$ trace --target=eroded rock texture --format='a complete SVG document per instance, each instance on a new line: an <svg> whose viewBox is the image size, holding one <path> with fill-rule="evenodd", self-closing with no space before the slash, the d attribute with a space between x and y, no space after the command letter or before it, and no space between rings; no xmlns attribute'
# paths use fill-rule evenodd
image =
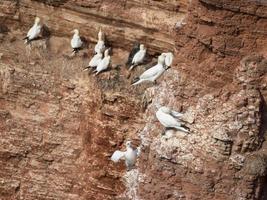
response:
<svg viewBox="0 0 267 200"><path fill-rule="evenodd" d="M267 161L266 148L267 108L266 104L267 92L267 46L267 3L262 0L231 1L227 0L193 0L189 1L177 0L164 1L148 0L91 1L77 0L1 0L0 5L0 150L0 199L35 199L93 199L142 199L147 200L180 199L247 200L258 199L263 200L267 198ZM156 86L149 83L134 87L130 87L131 80L151 65L139 66L128 79L128 72L124 65L129 50L136 39L145 43L151 56L167 50L174 51L175 61L172 68L161 77ZM99 27L103 29L110 44L114 47L112 58L112 69L96 77L90 76L81 69L88 64ZM183 120L190 131L188 135L178 131L170 130L163 134L163 128L155 118L156 107L159 103L184 113ZM115 165L109 159L113 151L124 146L126 139L131 139L135 145L142 145L142 153L135 170L126 173L123 163ZM21 40L37 14L50 32L40 40L34 41L30 47L26 47ZM69 57L70 52L69 39L74 28L79 28L81 33L88 41L88 47L73 58Z"/></svg>

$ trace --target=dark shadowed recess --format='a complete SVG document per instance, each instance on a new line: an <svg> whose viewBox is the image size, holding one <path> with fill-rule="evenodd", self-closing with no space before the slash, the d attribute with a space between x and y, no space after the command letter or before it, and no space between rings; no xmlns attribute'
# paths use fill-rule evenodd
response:
<svg viewBox="0 0 267 200"><path fill-rule="evenodd" d="M64 4L70 0L33 0L31 1L36 1L41 3L45 3L44 4L56 7L58 7Z"/></svg>
<svg viewBox="0 0 267 200"><path fill-rule="evenodd" d="M7 33L9 30L7 26L3 24L2 23L0 19L0 33Z"/></svg>
<svg viewBox="0 0 267 200"><path fill-rule="evenodd" d="M267 135L266 136L267 128L267 105L265 100L263 96L262 95L261 93L261 107L262 113L261 120L262 120L260 128L260 135L262 139L263 137L266 141L267 137L266 139Z"/></svg>
<svg viewBox="0 0 267 200"><path fill-rule="evenodd" d="M265 186L263 186L262 195L260 200L267 200L267 177L266 175L265 180L263 185Z"/></svg>

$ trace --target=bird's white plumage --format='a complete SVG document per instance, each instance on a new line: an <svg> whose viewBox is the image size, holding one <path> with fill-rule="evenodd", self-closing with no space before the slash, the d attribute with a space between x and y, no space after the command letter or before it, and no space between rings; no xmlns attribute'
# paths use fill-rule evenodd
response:
<svg viewBox="0 0 267 200"><path fill-rule="evenodd" d="M181 123L176 120L175 118L170 115L163 112L159 110L159 111L156 112L156 115L161 124L166 127L171 127L175 128L176 127L181 126Z"/></svg>
<svg viewBox="0 0 267 200"><path fill-rule="evenodd" d="M97 67L97 65L101 62L103 55L102 53L97 53L97 54L93 56L93 57L90 61L88 66L91 67Z"/></svg>
<svg viewBox="0 0 267 200"><path fill-rule="evenodd" d="M101 52L103 52L105 48L105 46L104 41L100 40L98 40L97 45L96 43L95 49L94 49L96 53Z"/></svg>
<svg viewBox="0 0 267 200"><path fill-rule="evenodd" d="M135 83L131 85L136 85L141 83L145 81L151 81L153 82L161 76L166 69L165 70L164 65L165 55L160 55L158 59L158 61L157 65L156 65L151 68L147 70L142 74L139 76L139 80Z"/></svg>
<svg viewBox="0 0 267 200"><path fill-rule="evenodd" d="M105 56L98 64L96 70L96 74L98 74L102 71L106 70L109 66L111 58L109 55L109 51L108 48L105 52Z"/></svg>
<svg viewBox="0 0 267 200"><path fill-rule="evenodd" d="M133 58L132 64L138 64L142 62L143 62L144 57L145 57L146 52L145 48L144 50L139 50L135 55Z"/></svg>
<svg viewBox="0 0 267 200"><path fill-rule="evenodd" d="M165 113L174 116L172 117L177 117L178 118L183 116L183 114L179 112L172 110L168 107L164 106L162 106L157 109L161 109L161 111Z"/></svg>
<svg viewBox="0 0 267 200"><path fill-rule="evenodd" d="M74 31L74 34L71 40L71 46L73 49L77 49L82 47L82 43L83 44L81 39L79 35L79 32L76 28Z"/></svg>
<svg viewBox="0 0 267 200"><path fill-rule="evenodd" d="M139 78L141 79L145 79L153 81L151 80L154 79L155 79L157 75L158 74L163 70L164 72L164 69L162 65L160 64L158 64L153 67L147 70L142 74L141 74Z"/></svg>
<svg viewBox="0 0 267 200"><path fill-rule="evenodd" d="M179 112L173 111L171 111L171 115L177 118L179 118L183 116L183 114Z"/></svg>
<svg viewBox="0 0 267 200"><path fill-rule="evenodd" d="M39 24L40 20L38 17L36 17L34 25L31 27L27 34L27 38L28 40L32 40L38 37L41 32L41 30L42 26Z"/></svg>
<svg viewBox="0 0 267 200"><path fill-rule="evenodd" d="M162 107L156 112L156 116L159 121L164 127L169 128L175 128L182 131L187 132L188 132L188 130L180 126L182 125L177 119L176 120L172 114L175 114L177 116L182 116L182 114L174 111L172 111L168 108L166 107Z"/></svg>
<svg viewBox="0 0 267 200"><path fill-rule="evenodd" d="M103 52L105 48L105 44L104 40L103 36L104 38L102 30L100 28L98 35L98 41L96 45L94 50L95 50L96 53Z"/></svg>
<svg viewBox="0 0 267 200"><path fill-rule="evenodd" d="M141 64L144 60L146 53L146 49L145 49L143 44L141 44L140 47L139 51L135 54L132 60L132 67L131 65L130 70L132 70L136 65Z"/></svg>
<svg viewBox="0 0 267 200"><path fill-rule="evenodd" d="M170 52L166 53L162 53L165 54L166 58L165 56L165 65L169 67L170 67L173 61L174 56L172 56L174 55Z"/></svg>
<svg viewBox="0 0 267 200"><path fill-rule="evenodd" d="M117 150L113 153L113 154L111 158L112 161L114 162L118 162L119 160L124 158L125 156L125 152L124 152Z"/></svg>
<svg viewBox="0 0 267 200"><path fill-rule="evenodd" d="M125 163L127 167L128 170L135 165L137 157L140 155L141 149L140 147L136 149L133 149L130 141L127 141L126 144L126 151L122 151L116 150L113 154L111 158L112 161L117 162L121 159L125 159Z"/></svg>

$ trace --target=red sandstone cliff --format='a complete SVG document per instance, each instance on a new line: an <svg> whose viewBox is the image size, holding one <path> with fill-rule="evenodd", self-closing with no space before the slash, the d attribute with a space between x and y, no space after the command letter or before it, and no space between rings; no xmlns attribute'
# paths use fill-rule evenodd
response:
<svg viewBox="0 0 267 200"><path fill-rule="evenodd" d="M117 1L103 0L86 1L82 0L1 0L0 5L0 145L0 199L6 200L13 199L91 199L141 199L148 200L177 199L210 199L217 200L266 199L267 180L266 175L267 160L265 139L266 135L267 113L266 101L267 95L267 48L267 3L262 0L229 1L205 0L180 1L176 0L121 0ZM130 87L130 79L126 78L127 72L124 66L112 70L96 78L81 71L83 66L87 65L91 52L84 49L77 57L68 59L70 31L77 27L89 42L89 50L93 47L100 25L107 35L107 38L114 47L112 60L113 66L124 63L129 49L134 41L139 40L146 44L151 55L168 50L175 51L175 64L159 81L158 85L146 84L136 87ZM163 128L155 118L156 104L167 105L185 113L184 119L191 131L189 135L170 131L161 136ZM135 145L143 145L143 150L135 170L126 173L123 163L116 165L108 159L113 151L123 147L123 142L127 139L132 139ZM35 15L40 17L51 33L51 37L33 43L32 49L26 48L21 40L31 24ZM145 68L139 67L130 78L141 73Z"/></svg>

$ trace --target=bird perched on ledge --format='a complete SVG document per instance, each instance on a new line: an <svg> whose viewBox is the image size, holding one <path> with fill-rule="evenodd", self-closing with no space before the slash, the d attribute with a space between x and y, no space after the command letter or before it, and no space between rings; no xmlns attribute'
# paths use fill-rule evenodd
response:
<svg viewBox="0 0 267 200"><path fill-rule="evenodd" d="M101 29L101 27L98 34L98 41L96 45L94 50L96 54L97 53L102 52L106 49L105 48L104 35Z"/></svg>
<svg viewBox="0 0 267 200"><path fill-rule="evenodd" d="M160 107L156 113L156 116L160 123L166 128L174 128L181 131L188 133L190 131L183 127L182 126L181 122L176 119L177 117L178 119L183 116L183 114L175 111L173 111L169 108L164 106L162 107Z"/></svg>
<svg viewBox="0 0 267 200"><path fill-rule="evenodd" d="M40 18L38 17L35 18L35 22L34 24L28 32L26 37L22 39L25 40L25 44L30 44L31 41L39 37L39 36L41 32L42 26L40 24Z"/></svg>
<svg viewBox="0 0 267 200"><path fill-rule="evenodd" d="M141 44L139 48L139 50L134 56L132 60L132 64L129 70L131 71L132 69L138 65L143 63L146 53L146 50L143 44Z"/></svg>
<svg viewBox="0 0 267 200"><path fill-rule="evenodd" d="M134 45L134 46L131 51L128 57L128 59L126 63L126 66L130 67L134 56L140 49L140 43L139 42L135 42Z"/></svg>
<svg viewBox="0 0 267 200"><path fill-rule="evenodd" d="M77 29L75 29L72 31L74 34L71 40L71 46L73 50L72 52L75 54L76 53L82 48L83 43L79 35L79 30Z"/></svg>
<svg viewBox="0 0 267 200"><path fill-rule="evenodd" d="M94 70L94 74L96 71L96 75L97 75L101 72L105 70L109 67L111 59L110 55L109 54L109 49L106 49L104 53L104 58L100 61L99 62L95 71Z"/></svg>
<svg viewBox="0 0 267 200"><path fill-rule="evenodd" d="M122 151L116 150L113 154L111 158L111 159L113 162L117 162L121 159L125 159L125 163L127 168L127 171L131 170L134 166L136 162L137 158L140 155L141 149L139 146L137 149L133 149L131 143L131 141L127 141L126 144L126 151Z"/></svg>
<svg viewBox="0 0 267 200"><path fill-rule="evenodd" d="M90 61L87 67L85 68L83 69L85 70L89 70L87 69L92 68L97 67L97 66L101 61L103 57L103 53L102 52L98 52L98 53L94 55L92 59Z"/></svg>
<svg viewBox="0 0 267 200"><path fill-rule="evenodd" d="M132 85L136 85L141 83L145 81L150 81L156 83L156 81L166 70L170 68L165 65L165 60L166 56L165 54L161 54L158 58L158 62L157 65L154 66L144 72L144 73L134 80Z"/></svg>

